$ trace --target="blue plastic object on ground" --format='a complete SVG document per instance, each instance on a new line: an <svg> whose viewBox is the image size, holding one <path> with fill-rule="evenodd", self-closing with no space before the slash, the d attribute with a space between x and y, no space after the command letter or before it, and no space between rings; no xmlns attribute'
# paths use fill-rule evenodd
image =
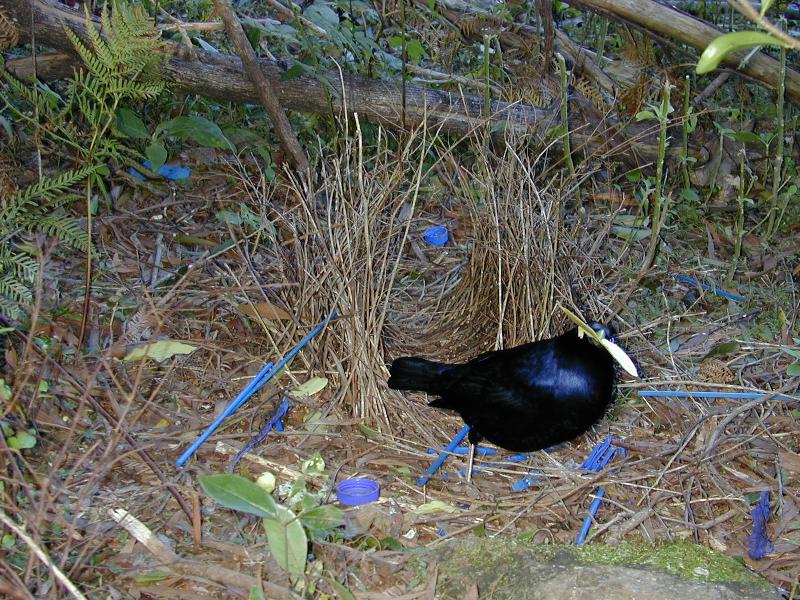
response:
<svg viewBox="0 0 800 600"><path fill-rule="evenodd" d="M774 545L767 535L767 523L770 518L770 497L769 490L761 493L759 500L751 512L753 524L753 533L745 538L748 544L748 556L754 560L762 560L765 556L773 551Z"/></svg>
<svg viewBox="0 0 800 600"><path fill-rule="evenodd" d="M260 389L277 373L314 337L325 327L329 321L336 317L335 309L326 319L317 325L281 360L275 365L271 362L267 363L250 382L225 409L222 413L176 461L176 467L182 467L186 462L197 450L202 443L207 440L226 418L232 414Z"/></svg>
<svg viewBox="0 0 800 600"><path fill-rule="evenodd" d="M468 425L464 425L460 431L438 456L438 457L426 471L424 475L417 479L417 485L424 486L429 480L443 464L451 452L455 450L460 443L467 435L470 429Z"/></svg>
<svg viewBox="0 0 800 600"><path fill-rule="evenodd" d="M701 282L692 277L681 274L675 274L674 276L675 280L695 286L699 285L702 289L737 302L743 302L748 299L744 297L721 288L715 284L711 285Z"/></svg>
<svg viewBox="0 0 800 600"><path fill-rule="evenodd" d="M641 390L638 392L641 397L659 397L682 398L688 398L693 397L697 398L724 399L739 399L752 400L769 397L776 400L789 401L797 399L791 397L767 392L731 392L709 391L693 391L671 390Z"/></svg>
<svg viewBox="0 0 800 600"><path fill-rule="evenodd" d="M376 501L380 496L380 487L377 481L366 478L352 478L343 481L336 485L336 490L337 498L340 503L350 506L360 505Z"/></svg>
<svg viewBox="0 0 800 600"><path fill-rule="evenodd" d="M447 243L449 237L449 233L446 227L442 226L431 226L426 228L423 234L423 239L428 243L435 246L441 246Z"/></svg>
<svg viewBox="0 0 800 600"><path fill-rule="evenodd" d="M618 453L625 455L624 449L616 447L612 445L613 439L609 435L604 441L597 444L580 468L583 470L588 470L598 472L604 468L612 459ZM582 544L586 538L605 494L604 487L599 487L595 493L595 498L589 508L588 515L584 521L580 532L576 541L576 545Z"/></svg>

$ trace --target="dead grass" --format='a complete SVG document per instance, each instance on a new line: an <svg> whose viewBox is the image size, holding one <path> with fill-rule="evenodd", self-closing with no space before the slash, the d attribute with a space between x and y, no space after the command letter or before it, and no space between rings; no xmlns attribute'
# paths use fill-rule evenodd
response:
<svg viewBox="0 0 800 600"><path fill-rule="evenodd" d="M356 123L333 150L321 146L319 184L311 189L290 178L273 183L246 157L212 172L173 200L124 196L117 213L99 219L107 261L96 285L91 354L81 357L72 346L76 322L52 315L59 283L44 281L36 305L47 308L27 339L10 338L5 352L13 395L6 420L24 427L23 415L37 424L39 445L20 454L5 449L3 509L23 522L33 544L44 549L65 576L102 596L121 589L124 593L232 595L230 582L183 571L160 582L134 582L133 577L158 567L158 561L127 538L105 511L124 507L171 544L177 554L286 583L268 559L256 523L215 506L199 496L195 475L223 470L230 457L214 450L217 439L240 448L272 411L281 391L275 386L256 397L203 447L184 472L173 467L176 456L265 362L280 357L335 308L340 316L288 368L279 385L288 387L320 374L332 382L320 396L296 403L287 420L287 434L272 434L257 452L272 463L296 469L301 460L320 451L335 478L363 474L380 479L384 499L365 531L376 540L390 536L411 547L476 532L525 536L540 542L573 542L595 489L604 484L607 496L592 533L597 539L694 540L734 556L745 555L744 538L750 531L748 496L769 488L780 507L769 529L777 549L768 559L748 564L788 590L798 575L798 434L791 404L777 400L723 401L642 400L632 393L636 386L693 387L697 364L709 345L735 331L724 327L698 345L670 353L662 344L664 330L680 319L726 326L731 317L671 312L646 322L636 321L638 292L626 306L626 344L645 369L645 382L623 386L622 401L598 430L552 453L537 453L525 464L486 465L474 488L465 487L455 472L462 462L451 458L442 478L421 489L413 481L430 461L425 448L441 446L456 431L458 420L386 387L388 361L406 353L461 361L485 350L552 336L566 325L555 306L560 303L595 319L608 320L639 260L638 250L610 237L608 209L586 210L575 204L574 182L543 175L548 159L514 142L496 155L480 139L462 141L457 152L428 130L394 141L381 130L369 145ZM390 552L364 553L359 546L331 543L314 546L329 571L352 587L401 593L416 583L389 565L404 561ZM1 569L4 577L37 595L66 596L47 566L18 538ZM762 377L782 357L775 347L743 341L742 352L729 362L739 367L735 388L797 391L792 381ZM118 362L131 344L164 336L198 344L199 351L166 364ZM622 440L629 457L594 478L575 471L593 444L608 432ZM238 212L244 204L262 219L256 228L221 223L213 216L222 209ZM447 225L455 240L443 249L424 245L421 232L432 223ZM460 508L455 514L417 515L412 509L435 498ZM524 494L511 493L510 484L533 468L540 470L541 483ZM54 268L80 282L80 266L59 258ZM264 469L251 456L239 468L246 474ZM592 179L587 179L583 197L591 196Z"/></svg>

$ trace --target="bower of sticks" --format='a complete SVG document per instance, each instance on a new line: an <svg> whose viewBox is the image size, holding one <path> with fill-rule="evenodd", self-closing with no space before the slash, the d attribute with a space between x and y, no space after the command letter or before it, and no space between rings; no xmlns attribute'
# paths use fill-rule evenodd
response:
<svg viewBox="0 0 800 600"><path fill-rule="evenodd" d="M161 194L133 185L116 190L115 211L98 216L99 245L106 258L96 275L88 355L75 352L76 323L65 318L35 329L60 347L60 361L38 350L36 336L6 343L6 357L42 432L40 445L24 453L24 466L6 471L5 495L67 576L106 594L111 589L141 589L144 597L160 597L176 580L141 578L158 564L157 556L133 541L112 516L123 508L178 554L205 564L207 597L224 597L216 566L285 581L266 555L258 519L217 506L197 485L196 476L227 471L237 453L257 434L285 397L291 401L282 432L274 431L244 452L234 471L251 478L269 470L284 484L298 478L303 462L319 454L325 471L305 478L310 489L323 490L348 477L370 477L381 483L381 497L353 540L313 542L312 553L343 581L369 566L374 572L362 592L400 595L412 585L402 570L386 566L404 561L398 547L434 546L459 536L521 536L538 543L574 544L600 487L606 493L589 529L588 541L695 542L741 560L776 585L789 590L798 580L800 521L797 384L784 374L787 358L773 345L748 342L744 333L761 300L739 302L675 281L674 272L721 279L686 258L698 242L672 232L654 271L637 278L647 241L633 242L612 235L612 216L629 209L624 202L607 200L610 183L601 161L588 161L573 176L552 167L548 151L529 151L523 138L500 145L478 137L453 144L423 130L395 140L378 128L369 146L354 123L335 153L322 147L316 184L308 185L283 172L273 179L245 156L197 169L187 185ZM619 342L639 364L642 379L620 376L616 404L598 427L570 443L514 464L504 451L479 459L473 485L464 484L464 455L452 456L424 487L416 480L463 424L457 416L428 407L426 397L387 389L388 366L395 357L411 355L462 362L482 352L553 336L570 327L559 305L592 319L615 324ZM267 385L222 424L182 469L174 462L268 361L277 361L335 309L337 316ZM765 558L751 559L754 506L766 492L775 512L760 534L772 545ZM640 396L642 390L712 390L765 392L752 400ZM196 349L162 360L131 360L131 351L155 340L180 341ZM598 473L578 469L592 449L610 436L621 451ZM765 299L791 283L779 268L758 281ZM446 225L450 238L443 247L426 244L422 234L430 225ZM61 285L42 280L37 301L42 307L54 303ZM325 388L307 397L290 393L312 377L327 379ZM48 580L42 563L31 559L27 577ZM81 264L59 264L81 286ZM528 489L513 491L512 485L528 475ZM446 510L417 510L437 500ZM711 352L738 340L734 350Z"/></svg>

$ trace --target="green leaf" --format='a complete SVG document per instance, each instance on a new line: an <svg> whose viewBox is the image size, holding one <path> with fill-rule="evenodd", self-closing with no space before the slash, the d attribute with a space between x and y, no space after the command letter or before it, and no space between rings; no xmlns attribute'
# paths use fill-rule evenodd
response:
<svg viewBox="0 0 800 600"><path fill-rule="evenodd" d="M324 28L327 25L331 25L335 26L339 24L339 18L336 12L330 8L329 4L322 2L316 2L306 10L304 14L311 22Z"/></svg>
<svg viewBox="0 0 800 600"><path fill-rule="evenodd" d="M698 192L693 188L685 188L680 192L680 197L685 200L691 202L698 202L701 198Z"/></svg>
<svg viewBox="0 0 800 600"><path fill-rule="evenodd" d="M174 576L173 574L167 571L157 570L135 577L135 581L140 584L155 583L162 581Z"/></svg>
<svg viewBox="0 0 800 600"><path fill-rule="evenodd" d="M201 146L224 149L234 149L217 124L203 117L195 115L187 115L178 117L161 123L157 126L155 135L161 134L162 132L182 140L189 139L193 140Z"/></svg>
<svg viewBox="0 0 800 600"><path fill-rule="evenodd" d="M126 108L119 108L116 113L116 126L119 131L129 137L137 139L148 139L149 133L142 119L131 110Z"/></svg>
<svg viewBox="0 0 800 600"><path fill-rule="evenodd" d="M172 340L159 340L133 349L122 360L127 362L149 358L157 362L161 362L170 358L178 354L189 354L196 350L196 346Z"/></svg>
<svg viewBox="0 0 800 600"><path fill-rule="evenodd" d="M762 45L774 45L788 47L784 42L768 34L754 31L744 31L726 34L715 38L705 49L697 63L696 72L700 74L706 74L717 68L722 60L730 53Z"/></svg>
<svg viewBox="0 0 800 600"><path fill-rule="evenodd" d="M328 581L333 588L336 594L336 596L342 600L356 600L354 595L342 584L332 577L328 577Z"/></svg>
<svg viewBox="0 0 800 600"><path fill-rule="evenodd" d="M206 494L225 507L274 520L278 507L272 496L248 479L238 475L225 473L198 477L198 481Z"/></svg>
<svg viewBox="0 0 800 600"><path fill-rule="evenodd" d="M789 365L786 370L786 374L792 377L796 377L800 376L800 363L794 363Z"/></svg>
<svg viewBox="0 0 800 600"><path fill-rule="evenodd" d="M162 166L164 165L167 159L167 152L162 143L158 140L154 140L149 144L145 150L145 155L152 165L150 170L157 171Z"/></svg>
<svg viewBox="0 0 800 600"><path fill-rule="evenodd" d="M646 120L655 119L656 116L654 112L650 110L644 110L646 111L641 111L637 113L635 117L636 121L641 121Z"/></svg>
<svg viewBox="0 0 800 600"><path fill-rule="evenodd" d="M648 237L652 234L650 229L621 226L612 226L611 231L612 234L627 241L639 241Z"/></svg>
<svg viewBox="0 0 800 600"><path fill-rule="evenodd" d="M789 348L782 348L782 351L790 356L794 357L792 358L800 359L800 350Z"/></svg>
<svg viewBox="0 0 800 600"><path fill-rule="evenodd" d="M292 511L281 505L276 505L276 518L262 518L262 523L266 533L270 549L277 563L293 577L298 578L304 576L308 542L304 528Z"/></svg>
<svg viewBox="0 0 800 600"><path fill-rule="evenodd" d="M251 588L248 595L248 600L266 600L262 587L259 585Z"/></svg>
<svg viewBox="0 0 800 600"><path fill-rule="evenodd" d="M718 344L711 348L708 353L704 356L702 360L704 360L716 356L730 354L737 352L740 348L740 344L734 340L729 342L725 342Z"/></svg>
<svg viewBox="0 0 800 600"><path fill-rule="evenodd" d="M420 41L415 39L407 41L406 49L406 53L411 62L415 64L419 62L422 57L428 56L426 52Z"/></svg>
<svg viewBox="0 0 800 600"><path fill-rule="evenodd" d="M6 440L9 447L18 450L27 449L35 447L37 442L36 437L27 431L20 431Z"/></svg>
<svg viewBox="0 0 800 600"><path fill-rule="evenodd" d="M290 397L299 398L311 396L323 390L328 385L328 379L321 377L315 377L310 379L293 390L289 392Z"/></svg>
<svg viewBox="0 0 800 600"><path fill-rule="evenodd" d="M302 63L298 62L281 74L281 79L285 81L291 80L299 77L305 74L309 69L307 66Z"/></svg>
<svg viewBox="0 0 800 600"><path fill-rule="evenodd" d="M338 507L331 505L321 505L302 512L299 517L303 525L310 530L327 530L336 528L344 524L344 511Z"/></svg>
<svg viewBox="0 0 800 600"><path fill-rule="evenodd" d="M441 500L433 500L429 502L418 506L410 512L414 514L419 515L427 515L444 512L445 513L451 514L460 512L458 508Z"/></svg>

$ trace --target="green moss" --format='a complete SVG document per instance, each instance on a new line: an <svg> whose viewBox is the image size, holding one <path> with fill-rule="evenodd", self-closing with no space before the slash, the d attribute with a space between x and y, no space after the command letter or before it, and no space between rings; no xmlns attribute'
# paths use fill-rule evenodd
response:
<svg viewBox="0 0 800 600"><path fill-rule="evenodd" d="M687 578L704 581L729 582L770 587L766 580L751 572L741 561L721 554L705 546L683 541L678 542L653 544L627 542L616 545L596 544L586 544L576 548L576 558L581 561L594 564L636 566L656 569Z"/></svg>

